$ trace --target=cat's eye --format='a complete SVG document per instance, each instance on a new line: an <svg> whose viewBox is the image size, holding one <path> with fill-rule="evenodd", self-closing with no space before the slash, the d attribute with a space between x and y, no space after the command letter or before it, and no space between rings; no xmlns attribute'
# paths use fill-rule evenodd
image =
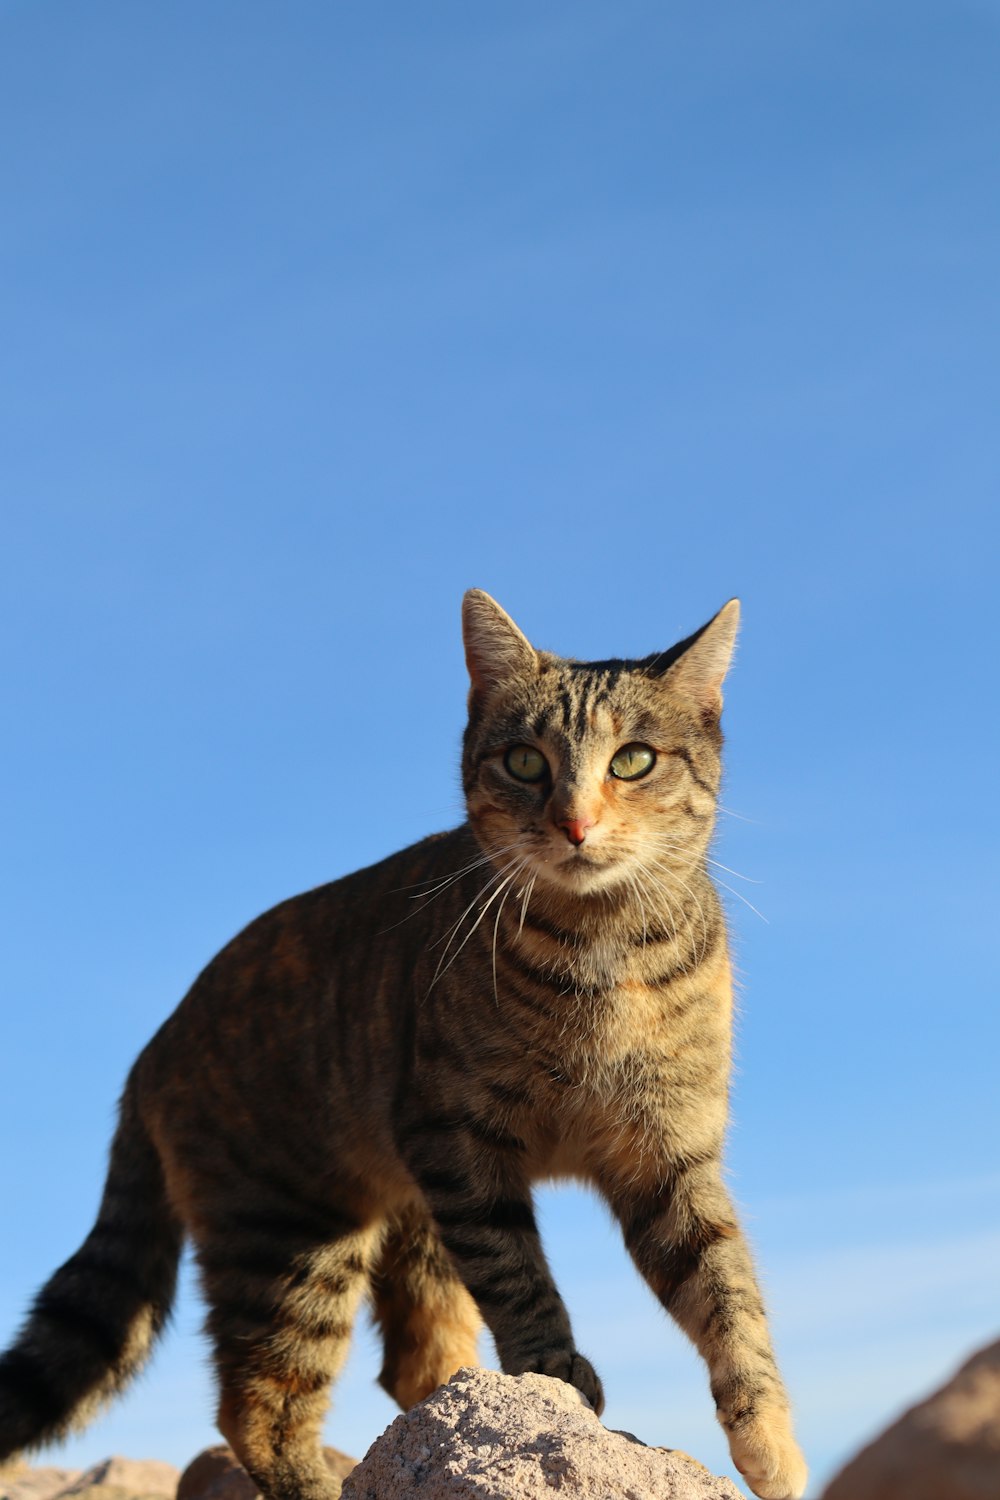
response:
<svg viewBox="0 0 1000 1500"><path fill-rule="evenodd" d="M612 759L610 766L611 774L618 779L631 780L637 779L647 774L656 763L656 754L649 746L638 743L630 743L620 749Z"/></svg>
<svg viewBox="0 0 1000 1500"><path fill-rule="evenodd" d="M530 783L538 782L544 777L548 769L548 764L542 753L533 747L525 745L518 745L508 750L504 757L504 764L509 773L516 779Z"/></svg>

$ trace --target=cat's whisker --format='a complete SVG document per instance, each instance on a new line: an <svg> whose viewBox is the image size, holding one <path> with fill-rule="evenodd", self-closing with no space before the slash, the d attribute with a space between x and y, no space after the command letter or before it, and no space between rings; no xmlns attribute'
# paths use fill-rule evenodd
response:
<svg viewBox="0 0 1000 1500"><path fill-rule="evenodd" d="M707 863L712 866L748 883L763 884L761 880L747 875L732 868L706 854L704 857ZM654 833L647 836L647 842L654 843L663 850L676 850L680 852L686 852L683 845L675 840L671 840L661 834Z"/></svg>
<svg viewBox="0 0 1000 1500"><path fill-rule="evenodd" d="M392 932L420 915L433 903L429 900L423 904L408 912L396 922L391 924L387 927L380 929L379 936ZM434 946L437 944L433 943L429 946ZM438 938L438 942L444 940Z"/></svg>
<svg viewBox="0 0 1000 1500"><path fill-rule="evenodd" d="M707 917L701 902L692 887L678 875L676 871L653 859L652 866L660 870L671 879L687 894L700 919L701 929L701 940L697 961L700 965L705 955L708 939L708 926Z"/></svg>
<svg viewBox="0 0 1000 1500"><path fill-rule="evenodd" d="M724 871L729 874L748 883L760 885L764 883L761 879L748 876L731 868L720 862L708 856L708 863L716 869Z"/></svg>
<svg viewBox="0 0 1000 1500"><path fill-rule="evenodd" d="M518 938L522 934L527 914L529 901L538 875L534 874L524 887L518 929Z"/></svg>
<svg viewBox="0 0 1000 1500"><path fill-rule="evenodd" d="M495 883L502 878L504 874L516 864L517 860L513 860L496 872L479 890L449 929L431 944L430 947L438 946L442 943L446 943L445 950L445 955L452 940L460 928L462 923L478 902Z"/></svg>
<svg viewBox="0 0 1000 1500"><path fill-rule="evenodd" d="M429 891L416 892L407 898L412 901L419 901L423 904L418 910L422 910L442 893L464 878L468 874L493 864L489 857L485 856L479 860L441 881Z"/></svg>
<svg viewBox="0 0 1000 1500"><path fill-rule="evenodd" d="M426 911L437 898L464 877L478 869L492 865L494 860L511 851L518 851L526 847L528 841L521 839L509 845L483 853L480 858L474 860L439 882L436 888L428 892L419 892L408 899L421 902L398 921L380 930L380 936L393 931ZM394 889L390 894L403 894L413 888L408 886ZM492 879L480 891L480 896L492 883ZM445 940L443 936L429 946L434 946ZM475 899L465 911L463 918L474 904Z"/></svg>
<svg viewBox="0 0 1000 1500"><path fill-rule="evenodd" d="M643 937L642 946L644 951L647 945L648 933L646 914L646 908L641 889L636 876L636 872L632 870L627 873L627 881L634 896L641 916Z"/></svg>
<svg viewBox="0 0 1000 1500"><path fill-rule="evenodd" d="M679 938L676 911L663 881L657 878L644 863L639 863L637 872L647 882L647 889L654 893L651 897L653 904L658 907L669 923L672 941L677 945ZM687 964L681 961L680 966L682 972L689 973ZM666 911L662 910L665 903Z"/></svg>
<svg viewBox="0 0 1000 1500"><path fill-rule="evenodd" d="M527 859L523 859L514 872L498 907L494 923L492 946L492 975L495 1003L499 1007L499 1002L497 978L496 954L499 926L505 902L513 886L513 882L517 880L527 864Z"/></svg>
<svg viewBox="0 0 1000 1500"><path fill-rule="evenodd" d="M740 892L716 876L716 883L739 900L764 922L769 923L765 915ZM707 862L716 868L750 883L763 884L763 882L731 869L720 862L706 856ZM653 834L648 837L647 843L655 845L662 851L667 851L681 847L668 840L661 835Z"/></svg>
<svg viewBox="0 0 1000 1500"><path fill-rule="evenodd" d="M719 802L716 805L718 811L726 815L739 820L756 826L760 826L760 820L749 817L734 810L726 807Z"/></svg>
<svg viewBox="0 0 1000 1500"><path fill-rule="evenodd" d="M472 924L462 941L451 956L447 963L443 962L448 956L448 951L451 947L451 942L448 942L448 946L441 955L441 959L438 960L438 968L436 968L435 975L427 988L427 996L441 977L446 974L453 964L477 928L497 897L502 894L510 883L518 876L515 870L514 873L504 877L488 900L484 902L483 907L481 907L480 913ZM451 931L451 938L457 935L457 924ZM467 906L462 914L464 917L471 908ZM484 886L484 889L489 889L489 886Z"/></svg>
<svg viewBox="0 0 1000 1500"><path fill-rule="evenodd" d="M418 891L408 898L412 900L423 900L426 904L438 894L471 872L491 863L505 854L525 847L525 840L521 839L502 847L483 851L478 858L443 879L439 879L430 891ZM413 888L404 886L395 893L403 893ZM432 883L428 882L415 882L416 885Z"/></svg>
<svg viewBox="0 0 1000 1500"><path fill-rule="evenodd" d="M676 863L672 862L670 868L677 869L689 874L697 872L700 856L686 845L658 834L652 833L643 836L642 847L648 850L655 849L657 853L667 857L674 854L682 856Z"/></svg>
<svg viewBox="0 0 1000 1500"><path fill-rule="evenodd" d="M721 886L745 905L759 918L764 922L769 925L769 919L740 892L716 877L716 883Z"/></svg>
<svg viewBox="0 0 1000 1500"><path fill-rule="evenodd" d="M442 877L438 875L399 887L393 888L388 894L405 894L411 892L417 893L409 899L419 899L428 893L417 888L422 886L443 887L490 861L490 855L481 851L478 857L456 871Z"/></svg>

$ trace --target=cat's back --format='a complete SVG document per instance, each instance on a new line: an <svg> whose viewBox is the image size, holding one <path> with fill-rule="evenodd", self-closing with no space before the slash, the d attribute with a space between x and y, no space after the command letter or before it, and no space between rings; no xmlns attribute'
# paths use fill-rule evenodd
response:
<svg viewBox="0 0 1000 1500"><path fill-rule="evenodd" d="M143 1097L195 1095L235 1103L266 1077L270 1089L304 1100L329 1089L332 1074L345 1086L366 1086L392 1072L402 1014L412 995L412 975L441 915L431 897L436 887L474 858L475 846L467 826L427 838L375 864L285 900L251 921L206 965L180 1004L152 1039L136 1063L136 1079Z"/></svg>

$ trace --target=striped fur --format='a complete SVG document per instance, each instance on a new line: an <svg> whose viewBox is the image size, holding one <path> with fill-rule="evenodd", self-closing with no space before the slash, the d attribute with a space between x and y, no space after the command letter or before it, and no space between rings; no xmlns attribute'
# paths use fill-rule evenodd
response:
<svg viewBox="0 0 1000 1500"><path fill-rule="evenodd" d="M0 1458L77 1427L135 1371L167 1316L182 1236L191 1238L200 1270L219 1384L219 1427L269 1500L328 1500L336 1488L319 1455L320 1426L359 1303L368 1297L384 1340L383 1385L406 1408L475 1357L481 1317L490 1327L505 1371L540 1371L574 1383L600 1410L601 1383L576 1344L541 1246L530 1194L534 1180L567 1174L592 1183L613 1209L636 1267L704 1356L735 1463L761 1498L800 1497L806 1482L746 1245L721 1179L731 1028L731 983L724 922L707 866L720 773L720 692L737 626L735 601L698 633L658 658L583 664L537 652L490 597L473 590L465 599L464 630L472 686L462 763L469 821L356 874L288 901L257 919L213 960L138 1060L126 1085L104 1201L85 1245L44 1287L17 1342L0 1360ZM636 780L614 775L611 763L625 745L649 747L656 759ZM510 749L523 746L521 765L545 769L531 782L511 771Z"/></svg>

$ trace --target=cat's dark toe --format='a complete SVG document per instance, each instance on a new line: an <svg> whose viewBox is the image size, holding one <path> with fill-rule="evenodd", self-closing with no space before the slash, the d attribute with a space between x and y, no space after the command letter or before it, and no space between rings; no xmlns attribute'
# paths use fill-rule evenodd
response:
<svg viewBox="0 0 1000 1500"><path fill-rule="evenodd" d="M601 1381L593 1367L585 1357L579 1354L574 1354L570 1383L585 1396L598 1416L602 1414L605 1404L605 1400Z"/></svg>
<svg viewBox="0 0 1000 1500"><path fill-rule="evenodd" d="M601 1382L592 1365L584 1356L575 1351L557 1351L543 1357L536 1368L538 1372L561 1380L579 1390L593 1408L597 1416L603 1412L605 1401Z"/></svg>

